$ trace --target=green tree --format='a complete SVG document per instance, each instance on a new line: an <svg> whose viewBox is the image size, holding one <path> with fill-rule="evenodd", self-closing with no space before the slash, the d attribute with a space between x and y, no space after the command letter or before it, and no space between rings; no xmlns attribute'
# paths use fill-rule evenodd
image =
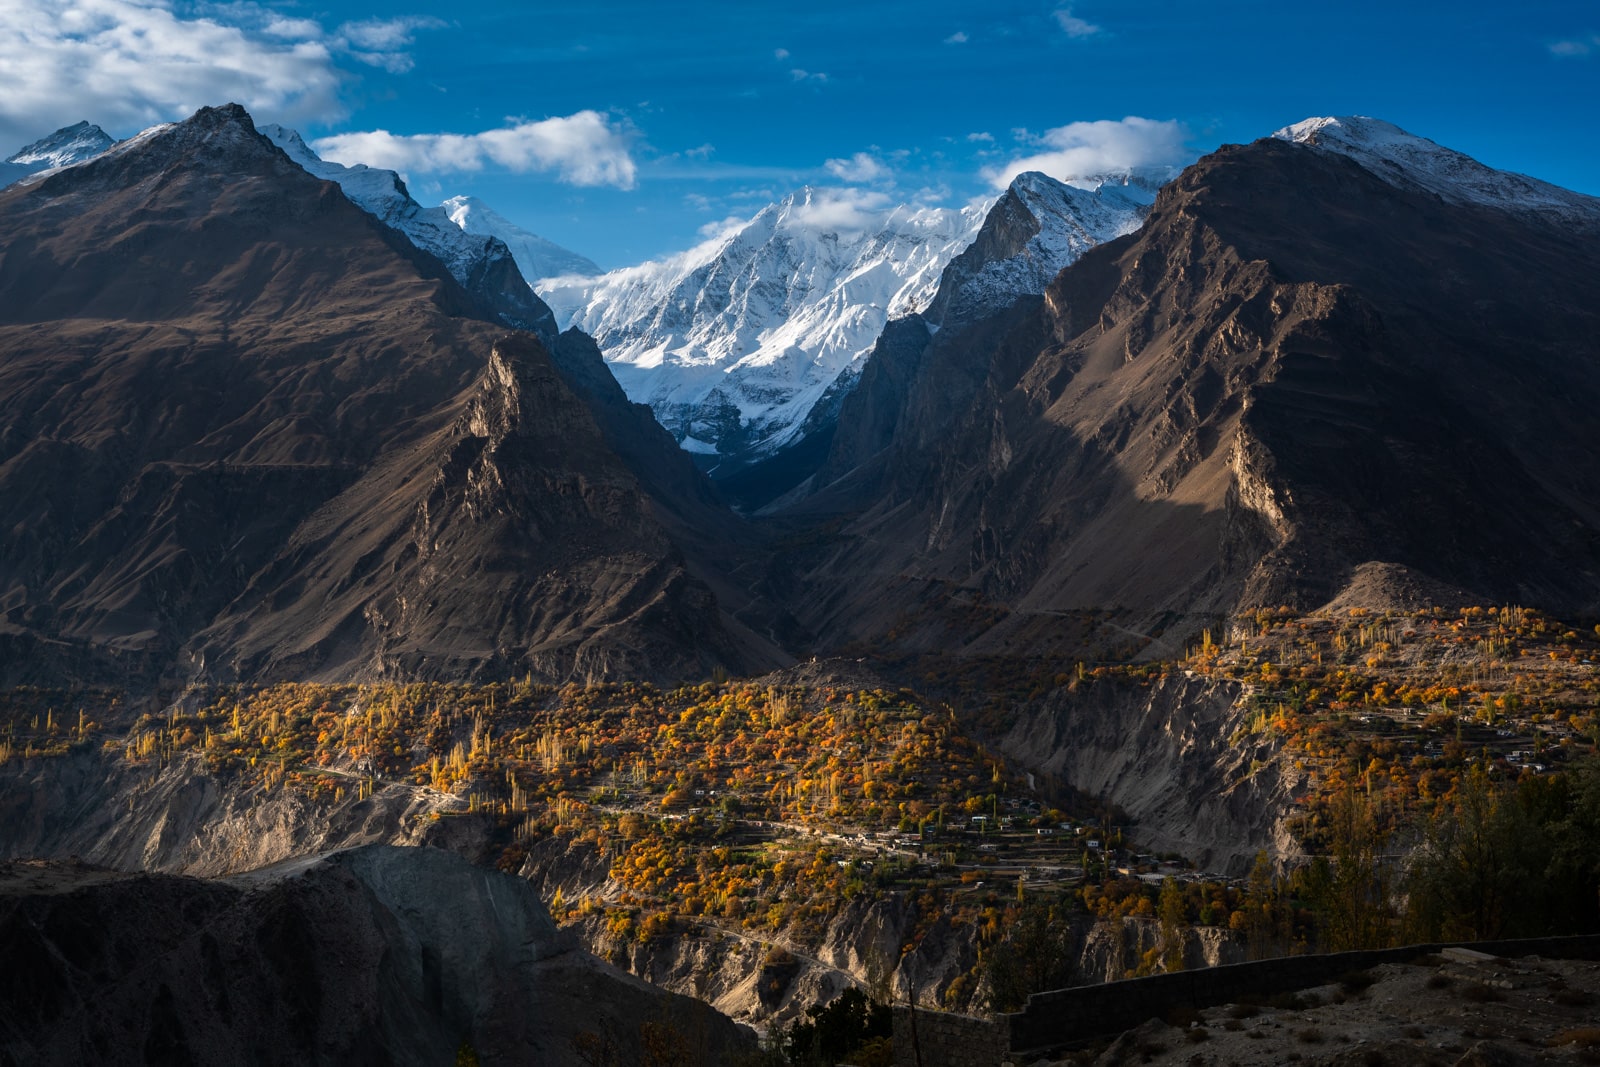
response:
<svg viewBox="0 0 1600 1067"><path fill-rule="evenodd" d="M1066 985L1071 976L1074 944L1071 923L1053 907L1041 902L1022 906L1009 926L1003 939L990 946L983 952L980 963L987 994L986 1005L990 1011L1005 1012L1021 1010L1030 994Z"/></svg>
<svg viewBox="0 0 1600 1067"><path fill-rule="evenodd" d="M1482 768L1474 768L1462 779L1451 802L1441 805L1427 823L1421 845L1415 850L1405 879L1408 935L1415 940L1489 939L1517 932L1532 909L1516 907L1519 896L1534 892L1535 881L1547 867L1548 845L1539 826L1514 799L1493 788Z"/></svg>
<svg viewBox="0 0 1600 1067"><path fill-rule="evenodd" d="M864 1062L881 1056L885 1041L892 1038L892 1014L887 1006L872 1000L859 989L851 988L846 990L827 1005L807 1009L808 1021L795 1022L785 1034L783 1046L788 1062L796 1067L821 1067L841 1062Z"/></svg>

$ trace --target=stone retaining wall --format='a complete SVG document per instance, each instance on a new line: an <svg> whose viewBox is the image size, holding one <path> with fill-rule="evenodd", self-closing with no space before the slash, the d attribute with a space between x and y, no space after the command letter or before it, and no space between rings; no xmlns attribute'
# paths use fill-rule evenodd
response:
<svg viewBox="0 0 1600 1067"><path fill-rule="evenodd" d="M993 1067L1007 1060L1011 1044L1007 1015L989 1019L896 1006L893 1010L895 1067Z"/></svg>
<svg viewBox="0 0 1600 1067"><path fill-rule="evenodd" d="M1404 961L1448 947L1464 947L1498 956L1600 959L1600 935L1507 941L1412 945L1400 948L1278 958L1033 994L1022 1012L987 1019L895 1007L894 1012L895 1067L994 1067L1007 1062L1026 1062L1032 1054L1089 1038L1120 1032L1179 1007L1201 1008L1229 1003L1247 996L1288 992L1328 983L1349 972Z"/></svg>

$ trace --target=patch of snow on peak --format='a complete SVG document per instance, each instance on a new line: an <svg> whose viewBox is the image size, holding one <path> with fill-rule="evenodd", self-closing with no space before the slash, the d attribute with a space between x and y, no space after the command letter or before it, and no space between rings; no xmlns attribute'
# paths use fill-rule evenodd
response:
<svg viewBox="0 0 1600 1067"><path fill-rule="evenodd" d="M1484 205L1511 212L1546 216L1565 223L1600 226L1600 200L1517 173L1496 170L1460 153L1387 122L1364 116L1313 117L1280 129L1273 136L1278 139L1344 155L1391 184L1402 188L1423 189L1450 203Z"/></svg>
<svg viewBox="0 0 1600 1067"><path fill-rule="evenodd" d="M585 257L517 226L473 196L456 196L444 200L440 206L455 225L465 232L498 238L507 246L526 280L562 275L596 276L602 273L598 265Z"/></svg>
<svg viewBox="0 0 1600 1067"><path fill-rule="evenodd" d="M45 168L63 167L86 161L103 153L116 142L100 128L86 121L82 121L71 126L65 127L27 146L8 158L6 162L18 164L37 164Z"/></svg>
<svg viewBox="0 0 1600 1067"><path fill-rule="evenodd" d="M1036 171L1019 174L993 209L973 245L949 264L928 314L939 325L979 317L1008 306L1021 296L1041 294L1057 274L1090 248L1139 229L1153 202L1159 182L1149 177L1120 176L1066 183Z"/></svg>
<svg viewBox="0 0 1600 1067"><path fill-rule="evenodd" d="M866 358L888 319L923 309L936 290L943 267L970 242L982 223L988 203L953 209L888 204L876 195L805 187L745 222L678 255L593 277L549 277L534 283L564 328L575 325L593 336L629 398L649 405L663 424L690 449L746 458L768 453L797 438L808 413L839 376Z"/></svg>
<svg viewBox="0 0 1600 1067"><path fill-rule="evenodd" d="M34 174L75 165L100 156L117 143L99 127L83 120L71 126L65 127L19 150L0 164L0 187Z"/></svg>

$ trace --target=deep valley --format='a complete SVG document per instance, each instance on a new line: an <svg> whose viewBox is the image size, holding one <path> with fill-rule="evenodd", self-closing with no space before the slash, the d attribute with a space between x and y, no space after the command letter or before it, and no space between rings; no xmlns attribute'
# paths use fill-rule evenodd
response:
<svg viewBox="0 0 1600 1067"><path fill-rule="evenodd" d="M965 214L887 210L877 231L818 231L826 194L798 193L681 258L606 275L464 197L424 209L396 171L323 162L298 134L227 104L118 142L81 124L14 156L0 200L0 909L10 977L0 1001L0 1062L723 1063L922 1063L905 1039L918 1014L1021 1019L1041 992L1266 959L1600 931L1600 310L1600 200L1501 172L1372 118L1312 119L1173 171L1132 168L1059 180L1029 171ZM1115 1043L1039 1046L1041 1062L1164 1055L1176 1041L1261 1042L1279 1025L1247 1012L1149 1026ZM1565 965L1527 971L1558 992L1593 976ZM543 300L532 262L565 274ZM1385 970L1379 990L1422 980Z"/></svg>

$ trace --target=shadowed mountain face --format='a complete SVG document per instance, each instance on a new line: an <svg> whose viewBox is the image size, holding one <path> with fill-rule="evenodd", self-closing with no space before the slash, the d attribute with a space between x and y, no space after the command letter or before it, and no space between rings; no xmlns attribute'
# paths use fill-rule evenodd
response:
<svg viewBox="0 0 1600 1067"><path fill-rule="evenodd" d="M423 1065L451 1063L464 1047L487 1063L535 1063L580 1067L605 1050L614 1062L646 1062L651 1028L703 1063L729 1063L753 1051L753 1039L703 1003L656 989L583 953L555 925L527 882L435 849L371 846L322 857L309 857L224 880L126 874L59 863L28 862L0 865L0 927L10 964L0 978L0 1062L36 1064L209 1063Z"/></svg>
<svg viewBox="0 0 1600 1067"><path fill-rule="evenodd" d="M842 411L832 453L807 498L790 506L793 517L826 517L841 533L801 563L809 593L800 618L833 641L879 638L894 627L901 645L933 647L953 639L976 651L1048 649L1062 612L1115 607L1144 622L1266 604L1382 603L1413 595L1524 603L1573 614L1600 606L1600 374L1600 318L1587 291L1600 273L1600 248L1558 220L1398 187L1340 155L1271 139L1215 152L1164 189L1141 232L1092 250L1058 277L1042 301L1024 300L983 320L931 335L910 323L886 335ZM993 609L964 630L950 621L981 594Z"/></svg>
<svg viewBox="0 0 1600 1067"><path fill-rule="evenodd" d="M66 668L79 675L146 677L176 662L185 677L483 674L701 676L717 663L740 666L709 589L691 577L639 476L612 446L656 428L624 410L601 428L585 396L532 334L512 335L436 261L292 163L231 106L123 143L99 158L0 195L0 660L11 678Z"/></svg>

